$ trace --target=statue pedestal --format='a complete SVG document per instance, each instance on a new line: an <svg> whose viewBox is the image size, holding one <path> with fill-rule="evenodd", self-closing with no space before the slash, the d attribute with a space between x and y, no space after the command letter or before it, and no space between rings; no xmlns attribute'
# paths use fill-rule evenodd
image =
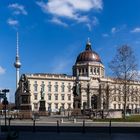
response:
<svg viewBox="0 0 140 140"><path fill-rule="evenodd" d="M40 111L46 111L45 100L40 100L39 112Z"/></svg>

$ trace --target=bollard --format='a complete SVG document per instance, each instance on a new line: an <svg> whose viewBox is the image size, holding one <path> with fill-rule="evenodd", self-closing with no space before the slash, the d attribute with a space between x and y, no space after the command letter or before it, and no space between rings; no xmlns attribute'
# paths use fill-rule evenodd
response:
<svg viewBox="0 0 140 140"><path fill-rule="evenodd" d="M36 131L35 126L35 119L33 119L33 132L35 132Z"/></svg>
<svg viewBox="0 0 140 140"><path fill-rule="evenodd" d="M11 118L9 118L9 126L8 124L9 128L9 132L10 130Z"/></svg>
<svg viewBox="0 0 140 140"><path fill-rule="evenodd" d="M64 122L62 117L61 119L61 123L63 123Z"/></svg>
<svg viewBox="0 0 140 140"><path fill-rule="evenodd" d="M76 123L76 118L74 118L73 121L73 123Z"/></svg>
<svg viewBox="0 0 140 140"><path fill-rule="evenodd" d="M57 119L57 133L60 133L59 125L59 121Z"/></svg>
<svg viewBox="0 0 140 140"><path fill-rule="evenodd" d="M83 120L83 126L82 133L85 133L85 120Z"/></svg>
<svg viewBox="0 0 140 140"><path fill-rule="evenodd" d="M109 122L109 134L111 134L111 119Z"/></svg>

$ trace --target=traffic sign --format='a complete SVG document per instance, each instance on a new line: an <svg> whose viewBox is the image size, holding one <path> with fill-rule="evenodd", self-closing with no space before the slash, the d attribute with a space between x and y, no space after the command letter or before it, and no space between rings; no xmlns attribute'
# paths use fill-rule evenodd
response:
<svg viewBox="0 0 140 140"><path fill-rule="evenodd" d="M0 94L0 98L5 98L5 94L1 93Z"/></svg>
<svg viewBox="0 0 140 140"><path fill-rule="evenodd" d="M2 92L7 93L5 92L9 92L9 89L3 89Z"/></svg>

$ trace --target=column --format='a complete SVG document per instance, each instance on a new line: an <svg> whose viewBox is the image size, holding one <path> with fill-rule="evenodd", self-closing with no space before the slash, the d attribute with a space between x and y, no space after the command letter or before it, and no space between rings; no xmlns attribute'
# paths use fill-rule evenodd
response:
<svg viewBox="0 0 140 140"><path fill-rule="evenodd" d="M77 74L75 75L79 76L79 72L78 68L76 68L76 72Z"/></svg>
<svg viewBox="0 0 140 140"><path fill-rule="evenodd" d="M88 66L88 78L90 75L90 66Z"/></svg>
<svg viewBox="0 0 140 140"><path fill-rule="evenodd" d="M90 109L91 107L91 93L89 91L89 104L88 105Z"/></svg>

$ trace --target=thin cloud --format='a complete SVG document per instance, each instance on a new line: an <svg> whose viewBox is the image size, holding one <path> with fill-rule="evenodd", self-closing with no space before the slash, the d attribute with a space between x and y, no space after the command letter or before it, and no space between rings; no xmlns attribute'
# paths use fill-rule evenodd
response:
<svg viewBox="0 0 140 140"><path fill-rule="evenodd" d="M48 2L41 1L37 1L36 4L41 8L44 13L50 14L54 17L57 17L57 19L63 18L73 20L79 23L86 23L86 25L89 25L90 23L90 27L92 25L96 26L95 22L97 22L94 18L94 22L89 18L88 13L89 12L92 10L96 10L98 11L103 9L103 4L102 0L70 0L48 0ZM57 22L56 23L57 25Z"/></svg>
<svg viewBox="0 0 140 140"><path fill-rule="evenodd" d="M0 67L0 75L5 74L6 70L1 66Z"/></svg>
<svg viewBox="0 0 140 140"><path fill-rule="evenodd" d="M8 8L12 9L13 10L13 14L16 15L21 15L19 14L25 15L29 14L26 12L28 11L26 11L24 6L20 4L16 3L12 3L14 4L9 4Z"/></svg>
<svg viewBox="0 0 140 140"><path fill-rule="evenodd" d="M65 27L68 27L68 24L67 24L59 19L60 18L54 17L50 20L49 21L51 22Z"/></svg>
<svg viewBox="0 0 140 140"><path fill-rule="evenodd" d="M134 28L132 31L131 29L131 33L140 33L140 27L136 27L138 28Z"/></svg>
<svg viewBox="0 0 140 140"><path fill-rule="evenodd" d="M101 35L104 37L109 37L109 34L105 33Z"/></svg>
<svg viewBox="0 0 140 140"><path fill-rule="evenodd" d="M18 20L16 20L9 18L7 21L7 23L11 26L17 26L19 24Z"/></svg>
<svg viewBox="0 0 140 140"><path fill-rule="evenodd" d="M116 26L115 28L114 26L111 30L111 33L114 34L119 31L117 29Z"/></svg>

